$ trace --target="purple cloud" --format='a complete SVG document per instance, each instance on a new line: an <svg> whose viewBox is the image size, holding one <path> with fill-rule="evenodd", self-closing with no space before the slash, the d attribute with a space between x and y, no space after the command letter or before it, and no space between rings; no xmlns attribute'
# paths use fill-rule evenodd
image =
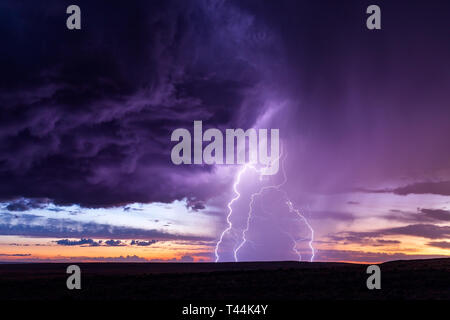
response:
<svg viewBox="0 0 450 320"><path fill-rule="evenodd" d="M450 226L440 226L429 224L414 224L400 227L390 228L381 229L367 232L344 232L336 234L331 236L331 238L337 241L342 241L359 242L366 239L375 238L391 235L403 235L426 238L429 239L439 239L450 238Z"/></svg>
<svg viewBox="0 0 450 320"><path fill-rule="evenodd" d="M411 184L401 187L388 189L374 190L364 190L368 192L379 193L393 193L398 195L421 194L431 194L442 195L446 196L450 195L450 181L442 181L438 182L422 182Z"/></svg>
<svg viewBox="0 0 450 320"><path fill-rule="evenodd" d="M434 247L445 249L450 249L450 242L444 241L437 241L433 242L429 242L428 245Z"/></svg>
<svg viewBox="0 0 450 320"><path fill-rule="evenodd" d="M450 211L441 209L434 209L418 208L416 213L409 212L405 212L400 210L391 210L389 215L386 215L385 218L392 220L402 221L407 222L411 222L428 223L433 222L437 223L450 221Z"/></svg>
<svg viewBox="0 0 450 320"><path fill-rule="evenodd" d="M91 246L100 246L100 243L92 239L87 239L83 238L83 239L73 241L68 239L57 240L56 242L58 245L69 246L84 246L82 245Z"/></svg>
<svg viewBox="0 0 450 320"><path fill-rule="evenodd" d="M145 1L122 4L102 3L109 8L105 11L102 4L83 3L83 12L89 12L83 22L90 26L83 30L83 40L70 36L64 28L59 28L60 19L49 19L42 25L32 9L12 1L7 1L6 11L13 16L21 16L21 32L28 34L27 39L38 38L41 31L52 39L45 48L34 42L17 37L1 50L2 56L15 56L19 51L27 62L25 67L17 60L7 63L0 61L3 77L9 79L0 88L0 179L10 183L0 185L0 199L47 197L59 204L79 204L85 206L109 206L135 202L168 202L185 197L205 199L226 188L228 181L220 183L213 179L204 179L202 184L196 182L198 174L207 174L211 168L175 166L170 161L170 135L173 129L180 127L190 128L194 120L205 120L208 126L223 128L252 125L259 114L264 111L263 97L253 94L259 90L267 69L261 69L257 64L271 60L274 53L267 51L275 41L267 36L263 37L257 25L249 23L251 16L239 11L231 4L218 4L196 1L192 2L170 1L161 6ZM48 5L53 12L65 12L64 4L56 1ZM16 34L15 26L2 21L2 29L11 36ZM239 116L244 106L245 117ZM98 9L102 12L101 17L95 14ZM200 201L194 208L201 208ZM26 56L33 51L33 57Z"/></svg>
<svg viewBox="0 0 450 320"><path fill-rule="evenodd" d="M127 245L120 240L114 240L110 239L112 240L106 240L105 243L107 246L117 247L115 246L123 246Z"/></svg>
<svg viewBox="0 0 450 320"><path fill-rule="evenodd" d="M142 246L149 246L154 244L158 242L157 240L142 241L138 240L132 240L131 243L131 245Z"/></svg>

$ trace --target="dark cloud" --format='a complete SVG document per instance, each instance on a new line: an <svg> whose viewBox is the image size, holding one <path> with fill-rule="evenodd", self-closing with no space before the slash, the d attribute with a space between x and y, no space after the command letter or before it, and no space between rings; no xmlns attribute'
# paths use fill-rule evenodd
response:
<svg viewBox="0 0 450 320"><path fill-rule="evenodd" d="M200 210L202 210L206 208L206 207L203 201L201 201L194 199L188 199L187 202L186 207L196 212Z"/></svg>
<svg viewBox="0 0 450 320"><path fill-rule="evenodd" d="M17 202L13 203L12 203L7 206L6 209L10 211L26 211L30 209L25 203Z"/></svg>
<svg viewBox="0 0 450 320"><path fill-rule="evenodd" d="M107 246L111 247L126 246L126 243L121 240L114 240L112 239L104 241L102 240L96 241L92 239L83 239L85 238L78 240L72 240L66 239L58 240L55 242L59 245L70 246ZM147 246L148 246L157 242L157 240L146 241L132 240L130 245Z"/></svg>
<svg viewBox="0 0 450 320"><path fill-rule="evenodd" d="M83 238L83 239L78 240L74 240L64 239L58 240L55 242L59 245L68 246L100 246L100 243L92 239L88 239Z"/></svg>
<svg viewBox="0 0 450 320"><path fill-rule="evenodd" d="M450 196L450 181L442 181L440 182L424 182L412 184L402 187L390 190L392 191L390 192L401 195L416 194L438 194L446 196Z"/></svg>
<svg viewBox="0 0 450 320"><path fill-rule="evenodd" d="M331 238L337 241L341 241L360 242L371 238L375 238L392 235L403 235L419 237L430 239L441 239L450 238L450 226L440 226L429 224L414 224L401 227L389 228L381 229L373 231L367 232L344 232L331 236Z"/></svg>
<svg viewBox="0 0 450 320"><path fill-rule="evenodd" d="M450 181L442 181L440 182L425 182L412 184L394 189L390 190L392 193L400 195L417 194L429 194L446 195L446 196L450 195Z"/></svg>
<svg viewBox="0 0 450 320"><path fill-rule="evenodd" d="M143 211L143 209L139 208L129 207L127 206L123 208L123 211L129 212L130 210L133 211Z"/></svg>
<svg viewBox="0 0 450 320"><path fill-rule="evenodd" d="M27 211L33 209L43 208L47 206L50 202L49 199L31 199L19 198L21 199L16 199L9 202L5 208L6 210L11 211L20 211L18 212Z"/></svg>
<svg viewBox="0 0 450 320"><path fill-rule="evenodd" d="M131 245L144 246L149 246L158 242L157 240L142 241L138 240L132 240L131 243Z"/></svg>
<svg viewBox="0 0 450 320"><path fill-rule="evenodd" d="M0 184L0 198L7 199L22 196L29 198L49 197L59 204L80 204L86 206L109 206L133 202L170 201L190 196L200 199L215 193L228 182L204 181L209 187L197 183L195 176L211 168L175 166L170 161L170 134L176 127L192 128L193 120L205 120L210 127L250 127L263 109L263 102L252 96L252 92L261 82L269 68L258 69L258 63L270 60L273 42L269 36L263 36L247 15L228 2L210 1L137 1L122 3L79 1L83 16L83 28L78 32L70 32L65 27L65 2L55 1L29 6L9 0L2 3L2 14L8 17L0 21L4 44L0 49L0 66L2 73L0 85L0 180L9 182ZM199 201L192 209L199 210L203 207ZM11 209L21 210L23 206L16 204ZM245 117L238 115L244 107ZM253 98L253 104L244 102Z"/></svg>
<svg viewBox="0 0 450 320"><path fill-rule="evenodd" d="M425 217L429 218L433 220L440 221L450 221L450 211L446 210L436 209L420 209L421 213L423 213Z"/></svg>
<svg viewBox="0 0 450 320"><path fill-rule="evenodd" d="M376 242L383 245L400 244L401 242L402 241L395 240L391 240L377 239Z"/></svg>
<svg viewBox="0 0 450 320"><path fill-rule="evenodd" d="M123 246L127 245L125 244L120 240L107 240L103 243L105 243L105 245L110 246Z"/></svg>
<svg viewBox="0 0 450 320"><path fill-rule="evenodd" d="M450 242L444 241L436 241L434 242L429 242L428 245L431 246L440 248L445 249L450 249Z"/></svg>
<svg viewBox="0 0 450 320"><path fill-rule="evenodd" d="M421 194L431 194L442 195L446 196L450 195L450 181L441 181L439 182L422 182L411 184L404 186L396 188L375 190L363 189L359 189L358 191L368 192L375 193L393 193L398 195Z"/></svg>
<svg viewBox="0 0 450 320"><path fill-rule="evenodd" d="M450 211L441 209L434 209L418 208L417 212L413 213L409 212L405 212L400 210L390 210L391 214L385 216L386 219L401 221L408 222L418 222L422 223L431 222L445 222L450 221Z"/></svg>

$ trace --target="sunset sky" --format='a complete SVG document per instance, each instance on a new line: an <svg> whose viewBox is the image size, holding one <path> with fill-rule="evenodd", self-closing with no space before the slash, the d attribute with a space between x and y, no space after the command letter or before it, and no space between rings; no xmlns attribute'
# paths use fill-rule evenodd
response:
<svg viewBox="0 0 450 320"><path fill-rule="evenodd" d="M236 234L227 234L218 248L219 261L232 261L232 252L242 241L244 226L249 221L245 244L239 249L238 260L279 260L371 262L450 256L450 44L449 39L450 1L376 1L382 11L382 30L367 30L365 10L373 1L295 1L209 0L119 1L72 1L81 7L82 30L66 29L66 7L73 2L53 0L44 2L4 0L0 3L0 217L0 262L135 261L215 261L215 247L226 227L230 206ZM174 165L171 160L171 132L178 127L192 130L194 120L201 120L206 128L276 128L280 130L282 171L261 181L253 172L244 172L237 184L241 165ZM263 191L250 206L252 195L268 185L280 185L280 190ZM312 240L313 252L307 244ZM248 221L249 208L253 214Z"/></svg>

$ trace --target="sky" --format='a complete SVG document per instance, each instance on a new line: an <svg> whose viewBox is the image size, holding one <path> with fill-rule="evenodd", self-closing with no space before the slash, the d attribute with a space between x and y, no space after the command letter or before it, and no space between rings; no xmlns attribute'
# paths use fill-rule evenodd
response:
<svg viewBox="0 0 450 320"><path fill-rule="evenodd" d="M298 0L260 1L251 0L77 1L23 1L3 0L0 4L0 226L0 262L128 261L132 262L253 261L272 260L339 261L369 263L393 260L450 257L450 150L447 138L450 134L450 46L449 37L450 5L449 1L380 1L382 30L366 29L366 9L373 1ZM281 147L281 166L277 175L262 178L256 170L242 165L174 165L171 160L171 134L177 127L192 130L195 120L201 120L205 128L279 128ZM76 3L81 9L81 30L66 29L66 7Z"/></svg>

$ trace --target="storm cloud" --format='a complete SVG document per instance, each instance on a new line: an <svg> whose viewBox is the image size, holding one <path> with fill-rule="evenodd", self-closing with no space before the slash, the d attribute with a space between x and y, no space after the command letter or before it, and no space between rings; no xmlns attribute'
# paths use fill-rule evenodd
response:
<svg viewBox="0 0 450 320"><path fill-rule="evenodd" d="M194 120L208 120L208 127L250 127L264 108L264 101L255 92L263 87L273 54L274 40L264 28L253 22L252 17L221 1L137 1L122 3L79 1L84 13L83 28L78 34L65 29L65 3L53 1L43 7L37 4L29 6L13 1L4 1L1 6L2 17L0 27L2 39L8 44L0 47L0 65L2 72L0 91L0 179L9 183L0 185L0 199L49 197L59 204L79 204L85 206L109 206L133 202L170 201L192 196L201 199L225 187L216 181L207 188L209 168L177 167L170 162L170 134L176 127L191 128ZM205 177L200 184L196 178L203 172ZM265 60L268 64L262 69L258 66ZM27 34L24 38L16 37L16 33ZM201 209L200 201L193 209ZM45 36L45 45L40 41Z"/></svg>

